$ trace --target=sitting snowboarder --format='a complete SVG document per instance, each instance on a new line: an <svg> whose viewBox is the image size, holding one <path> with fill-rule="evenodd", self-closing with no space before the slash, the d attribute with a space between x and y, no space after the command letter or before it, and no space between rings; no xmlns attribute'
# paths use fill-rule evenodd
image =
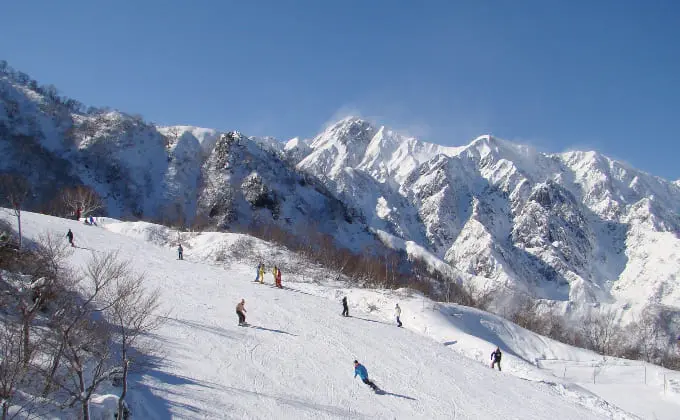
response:
<svg viewBox="0 0 680 420"><path fill-rule="evenodd" d="M359 376L363 382L371 387L374 391L378 391L379 389L376 384L369 380L368 375L366 368L362 365L356 360L354 360L355 372L355 373L354 377Z"/></svg>
<svg viewBox="0 0 680 420"><path fill-rule="evenodd" d="M491 353L491 361L492 359L491 368L493 369L495 364L499 365L498 366L498 370L501 371L501 364L500 366L502 354L499 348L500 347L497 347L494 352Z"/></svg>

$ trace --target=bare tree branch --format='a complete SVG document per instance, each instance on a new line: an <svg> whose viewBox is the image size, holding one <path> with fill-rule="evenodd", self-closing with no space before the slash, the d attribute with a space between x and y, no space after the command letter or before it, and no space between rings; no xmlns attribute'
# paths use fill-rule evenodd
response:
<svg viewBox="0 0 680 420"><path fill-rule="evenodd" d="M17 218L19 239L19 250L22 246L21 210L30 192L30 185L24 177L19 175L5 174L0 174L0 199L12 208L13 212Z"/></svg>

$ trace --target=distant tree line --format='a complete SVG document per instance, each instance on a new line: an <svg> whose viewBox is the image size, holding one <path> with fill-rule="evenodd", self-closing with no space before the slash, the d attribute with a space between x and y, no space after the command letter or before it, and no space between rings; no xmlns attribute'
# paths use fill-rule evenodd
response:
<svg viewBox="0 0 680 420"><path fill-rule="evenodd" d="M110 108L87 107L79 101L64 95L60 95L58 90L55 86L50 84L44 85L40 84L25 73L17 70L10 66L6 60L0 60L0 76L5 76L16 83L26 87L42 95L50 102L61 107L70 112L81 114L92 115L108 111Z"/></svg>

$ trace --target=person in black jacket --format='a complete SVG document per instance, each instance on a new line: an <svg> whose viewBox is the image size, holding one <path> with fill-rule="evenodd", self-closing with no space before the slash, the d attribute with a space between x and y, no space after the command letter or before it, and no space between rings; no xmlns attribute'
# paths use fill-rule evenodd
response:
<svg viewBox="0 0 680 420"><path fill-rule="evenodd" d="M349 315L347 299L347 297L343 297L342 302L343 306L343 310L342 315L346 317L350 316Z"/></svg>
<svg viewBox="0 0 680 420"><path fill-rule="evenodd" d="M66 238L67 236L69 242L72 247L75 247L73 240L74 236L71 230L72 229L69 229L67 235L66 233Z"/></svg>
<svg viewBox="0 0 680 420"><path fill-rule="evenodd" d="M498 370L501 371L501 365L500 365L502 354L499 348L500 347L497 347L494 352L491 353L491 361L492 359L491 368L493 369L495 364L499 365L498 366Z"/></svg>

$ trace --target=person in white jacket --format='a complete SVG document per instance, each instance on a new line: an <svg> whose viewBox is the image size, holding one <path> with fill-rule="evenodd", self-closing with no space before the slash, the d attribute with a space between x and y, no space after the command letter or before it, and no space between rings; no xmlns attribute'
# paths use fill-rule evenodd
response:
<svg viewBox="0 0 680 420"><path fill-rule="evenodd" d="M402 322L400 321L401 309L397 303L395 307L395 315L398 327L402 327Z"/></svg>

